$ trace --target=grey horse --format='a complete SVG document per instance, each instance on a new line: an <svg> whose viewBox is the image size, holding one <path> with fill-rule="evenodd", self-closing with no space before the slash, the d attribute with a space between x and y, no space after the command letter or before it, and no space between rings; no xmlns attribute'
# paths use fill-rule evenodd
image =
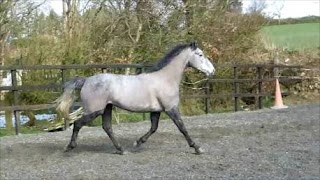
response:
<svg viewBox="0 0 320 180"><path fill-rule="evenodd" d="M157 130L161 112L165 112L172 120L186 139L189 146L195 149L196 154L200 154L204 151L192 140L187 131L180 116L178 108L179 102L179 88L185 68L189 66L193 67L203 72L208 76L213 75L215 70L212 64L204 55L203 51L199 48L195 42L188 44L180 44L175 47L156 63L151 72L134 75L119 75L107 73L99 74L88 77L77 77L65 83L65 90L61 97L56 100L57 106L57 111L63 114L67 114L75 98L74 93L76 89L80 89L80 95L84 110L84 115L74 122L73 132L70 143L66 146L66 152L77 146L76 141L79 130L85 125L100 115L102 116L102 127L108 135L116 148L118 154L123 154L124 152L121 146L116 139L113 132L111 123L113 106L133 112L150 112L151 126L149 131L135 142L136 147L146 142L149 137Z"/></svg>

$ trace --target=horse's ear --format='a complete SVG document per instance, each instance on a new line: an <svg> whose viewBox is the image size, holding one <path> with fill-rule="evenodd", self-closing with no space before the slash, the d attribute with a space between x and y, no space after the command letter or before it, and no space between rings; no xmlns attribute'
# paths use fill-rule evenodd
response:
<svg viewBox="0 0 320 180"><path fill-rule="evenodd" d="M191 49L193 49L193 50L197 49L197 45L198 46L196 42L195 41L190 44Z"/></svg>

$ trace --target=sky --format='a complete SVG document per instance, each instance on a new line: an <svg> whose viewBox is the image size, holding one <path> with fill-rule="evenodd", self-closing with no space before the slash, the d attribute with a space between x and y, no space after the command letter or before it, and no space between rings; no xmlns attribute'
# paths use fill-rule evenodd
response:
<svg viewBox="0 0 320 180"><path fill-rule="evenodd" d="M294 18L307 16L311 15L320 16L320 0L265 0L266 4L266 8L264 11L268 16L273 17L280 12L280 17L283 18ZM243 0L243 9L245 10L249 7L252 2L252 0ZM277 18L279 17L274 17Z"/></svg>
<svg viewBox="0 0 320 180"><path fill-rule="evenodd" d="M288 17L294 18L307 16L312 15L320 16L320 0L260 0L266 2L266 8L264 11L268 16L276 18L279 18L279 16L275 17L275 14L279 14L280 11L280 18L290 18ZM47 3L46 9L50 9L51 8L55 10L58 14L62 14L62 1L60 0L49 0L48 5ZM242 0L243 4L243 8L245 12L252 2L252 0ZM88 1L84 0L84 3Z"/></svg>

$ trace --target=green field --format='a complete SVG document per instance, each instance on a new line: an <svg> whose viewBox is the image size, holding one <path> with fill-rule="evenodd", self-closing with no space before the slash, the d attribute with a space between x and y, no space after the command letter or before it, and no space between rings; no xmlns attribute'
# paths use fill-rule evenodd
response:
<svg viewBox="0 0 320 180"><path fill-rule="evenodd" d="M285 48L291 50L314 50L320 48L320 23L305 23L301 24L278 25L271 26L267 26L262 29L261 32L263 39L267 48L275 48L273 47L281 48Z"/></svg>

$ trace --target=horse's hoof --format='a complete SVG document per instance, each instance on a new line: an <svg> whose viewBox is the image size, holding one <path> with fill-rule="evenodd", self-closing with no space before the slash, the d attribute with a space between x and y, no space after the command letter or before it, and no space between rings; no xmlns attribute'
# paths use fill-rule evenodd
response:
<svg viewBox="0 0 320 180"><path fill-rule="evenodd" d="M64 152L68 152L72 150L73 149L75 148L73 147L72 147L68 145L68 147L67 145L64 149Z"/></svg>
<svg viewBox="0 0 320 180"><path fill-rule="evenodd" d="M64 152L68 152L75 148L77 145L76 143L70 143L65 147Z"/></svg>
<svg viewBox="0 0 320 180"><path fill-rule="evenodd" d="M129 153L126 151L120 151L118 150L114 153L120 155L125 155Z"/></svg>
<svg viewBox="0 0 320 180"><path fill-rule="evenodd" d="M195 149L195 154L199 155L204 153L205 151L200 147Z"/></svg>
<svg viewBox="0 0 320 180"><path fill-rule="evenodd" d="M138 144L136 140L133 144L133 147L137 147Z"/></svg>
<svg viewBox="0 0 320 180"><path fill-rule="evenodd" d="M133 148L134 146L135 148L140 146L141 145L137 142L139 141L135 141L133 144Z"/></svg>

